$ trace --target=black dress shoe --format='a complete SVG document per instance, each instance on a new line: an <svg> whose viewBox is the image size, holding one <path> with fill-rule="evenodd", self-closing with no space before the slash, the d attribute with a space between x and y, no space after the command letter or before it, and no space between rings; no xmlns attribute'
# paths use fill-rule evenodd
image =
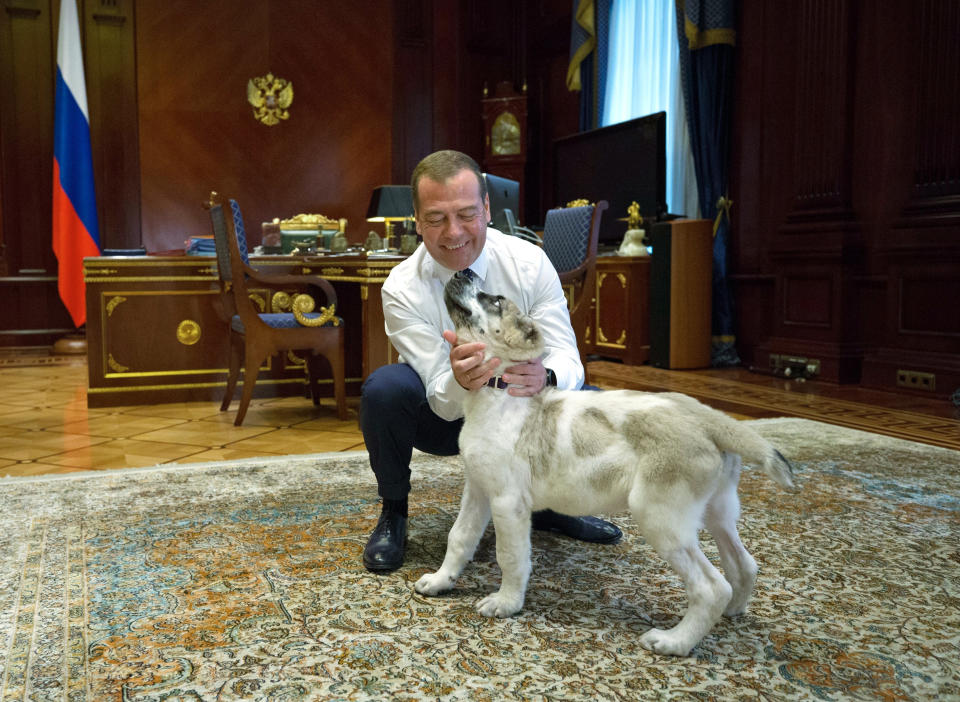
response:
<svg viewBox="0 0 960 702"><path fill-rule="evenodd" d="M532 513L532 528L536 530L556 532L577 540L594 543L607 544L616 544L622 537L622 531L612 523L591 516L573 517L557 513L551 510L545 510Z"/></svg>
<svg viewBox="0 0 960 702"><path fill-rule="evenodd" d="M397 513L383 512L376 527L369 538L363 553L363 563L368 570L376 572L383 572L395 570L403 564L405 554L407 530L407 518Z"/></svg>

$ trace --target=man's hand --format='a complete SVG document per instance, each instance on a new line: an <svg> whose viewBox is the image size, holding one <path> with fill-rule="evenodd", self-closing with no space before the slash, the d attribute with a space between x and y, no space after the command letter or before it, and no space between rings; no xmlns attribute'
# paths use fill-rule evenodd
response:
<svg viewBox="0 0 960 702"><path fill-rule="evenodd" d="M474 342L459 344L455 332L446 329L443 333L443 337L452 347L449 358L454 377L461 386L468 390L477 390L485 385L488 380L492 377L500 362L499 358L491 358L485 364L483 360L485 345L481 342Z"/></svg>
<svg viewBox="0 0 960 702"><path fill-rule="evenodd" d="M540 392L546 385L547 374L540 358L530 361L518 363L505 369L502 375L503 380L511 385L506 392L514 396L533 396Z"/></svg>

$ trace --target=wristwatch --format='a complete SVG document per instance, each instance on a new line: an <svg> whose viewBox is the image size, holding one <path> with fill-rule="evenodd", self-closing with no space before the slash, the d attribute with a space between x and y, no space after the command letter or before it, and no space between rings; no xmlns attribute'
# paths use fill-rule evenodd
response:
<svg viewBox="0 0 960 702"><path fill-rule="evenodd" d="M551 368L546 368L546 386L557 387L557 378L555 373Z"/></svg>

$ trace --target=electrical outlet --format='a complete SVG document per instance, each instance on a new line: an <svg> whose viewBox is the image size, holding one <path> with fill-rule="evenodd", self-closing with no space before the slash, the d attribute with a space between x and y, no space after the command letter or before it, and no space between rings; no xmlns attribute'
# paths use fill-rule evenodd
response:
<svg viewBox="0 0 960 702"><path fill-rule="evenodd" d="M897 386L932 392L936 390L935 374L901 369L897 371Z"/></svg>
<svg viewBox="0 0 960 702"><path fill-rule="evenodd" d="M817 359L811 359L783 354L769 354L769 366L771 371L774 375L796 379L806 379L819 375L820 371L820 361Z"/></svg>

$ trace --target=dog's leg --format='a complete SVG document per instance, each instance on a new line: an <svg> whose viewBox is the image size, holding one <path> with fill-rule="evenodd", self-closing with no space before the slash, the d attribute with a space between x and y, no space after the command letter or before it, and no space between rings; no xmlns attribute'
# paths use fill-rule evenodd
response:
<svg viewBox="0 0 960 702"><path fill-rule="evenodd" d="M671 524L667 515L639 515L634 512L635 519L638 515L644 537L683 579L688 598L688 608L678 625L668 630L651 629L641 637L640 642L643 647L656 653L682 656L686 656L719 619L731 597L732 590L730 585L702 552L697 541L696 526L683 523L684 517L674 522L672 528L664 528L664 524ZM681 532L677 532L677 521Z"/></svg>
<svg viewBox="0 0 960 702"><path fill-rule="evenodd" d="M492 500L492 507L496 538L496 549L497 561L501 570L501 586L499 590L483 599L477 605L478 612L487 617L510 617L522 608L531 569L531 548L530 541L531 511L519 497L512 495Z"/></svg>
<svg viewBox="0 0 960 702"><path fill-rule="evenodd" d="M736 526L740 513L740 504L737 491L741 463L740 457L734 454L724 453L724 467L725 475L717 491L708 503L704 519L705 525L716 542L725 576L732 588L732 597L723 614L730 617L745 613L755 585L758 568L756 562L742 544Z"/></svg>
<svg viewBox="0 0 960 702"><path fill-rule="evenodd" d="M490 519L490 506L488 498L467 480L462 497L460 511L448 535L446 555L438 572L422 576L415 584L416 592L427 595L435 595L451 589L466 564L472 557Z"/></svg>

